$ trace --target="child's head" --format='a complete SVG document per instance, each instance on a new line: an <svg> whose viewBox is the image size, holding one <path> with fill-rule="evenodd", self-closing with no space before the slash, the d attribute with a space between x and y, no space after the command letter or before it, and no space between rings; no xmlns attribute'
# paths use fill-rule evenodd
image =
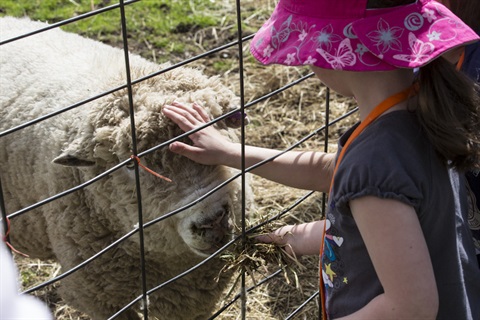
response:
<svg viewBox="0 0 480 320"><path fill-rule="evenodd" d="M418 80L419 89L415 97L410 100L426 133L439 156L446 163L459 169L480 168L480 101L473 82L456 70L451 63L441 57L450 50L479 40L478 35L460 19L438 1L431 0L280 0L270 18L257 33L251 42L251 51L255 58L264 64L303 65L315 66L319 68L357 72L384 71L403 69L413 74L413 68L420 68ZM456 1L450 0L451 7ZM470 0L479 4L480 0Z"/></svg>
<svg viewBox="0 0 480 320"><path fill-rule="evenodd" d="M478 36L456 16L438 2L430 0L332 0L280 0L271 17L258 32L252 41L251 51L255 58L264 64L303 65L314 65L322 68L355 71L384 71L400 68L413 68L420 67L440 56L449 49L477 40Z"/></svg>

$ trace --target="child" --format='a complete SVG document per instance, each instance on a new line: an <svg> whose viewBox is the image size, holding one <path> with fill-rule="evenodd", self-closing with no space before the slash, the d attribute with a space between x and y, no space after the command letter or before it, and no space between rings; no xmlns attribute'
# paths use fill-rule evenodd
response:
<svg viewBox="0 0 480 320"><path fill-rule="evenodd" d="M297 255L321 254L321 279L323 283L326 317L334 319L480 319L480 276L467 222L459 220L466 205L464 187L453 194L448 171L449 166L461 171L477 166L480 155L480 138L477 130L480 117L479 102L472 82L441 57L446 51L478 40L478 36L444 6L432 0L280 0L273 14L252 40L251 51L255 58L264 64L309 65L321 81L340 94L356 97L361 122L341 136L337 155L318 152L289 152L252 171L266 178L294 187L329 192L329 202L325 220L281 228L258 240L285 245ZM203 164L220 164L240 168L241 146L223 139L212 126L190 135L193 145L176 142L170 145L171 150ZM209 121L209 117L200 106L175 103L164 108L164 113L187 132ZM275 150L245 146L245 166L250 166L279 153ZM418 67L421 71L415 85L412 69Z"/></svg>

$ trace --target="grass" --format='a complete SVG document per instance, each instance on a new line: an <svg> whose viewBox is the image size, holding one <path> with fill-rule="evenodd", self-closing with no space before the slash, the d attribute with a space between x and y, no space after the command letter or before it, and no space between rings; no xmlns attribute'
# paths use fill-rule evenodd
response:
<svg viewBox="0 0 480 320"><path fill-rule="evenodd" d="M230 23L230 19L226 19L225 12L232 9L225 1L205 0L144 0L125 7L129 37L129 43L136 48L142 47L140 54L147 58L158 58L160 63L168 60L172 57L199 50L198 46L191 37L198 31L220 26ZM0 16L13 16L18 17L27 16L34 20L39 20L53 23L72 18L91 11L109 7L119 3L118 1L110 0L1 0L0 5ZM76 33L114 45L120 46L122 41L119 8L63 26L64 30ZM229 37L235 34L235 28L229 28ZM152 55L152 50L158 51Z"/></svg>

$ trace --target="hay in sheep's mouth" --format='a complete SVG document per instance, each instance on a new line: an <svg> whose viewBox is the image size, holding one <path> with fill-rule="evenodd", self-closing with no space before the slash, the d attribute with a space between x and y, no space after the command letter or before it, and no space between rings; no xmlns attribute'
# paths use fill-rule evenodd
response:
<svg viewBox="0 0 480 320"><path fill-rule="evenodd" d="M232 271L238 275L232 286L232 290L226 295L225 300L230 294L238 281L243 271L250 277L254 285L257 285L256 275L268 276L271 272L266 266L276 266L280 268L288 285L295 284L296 289L301 290L297 271L303 271L306 267L293 255L287 253L284 246L272 243L268 243L258 242L255 238L261 235L267 235L272 232L282 223L277 221L261 227L253 233L246 234L244 241L241 239L233 244L230 249L224 252L220 257L226 264L219 274Z"/></svg>

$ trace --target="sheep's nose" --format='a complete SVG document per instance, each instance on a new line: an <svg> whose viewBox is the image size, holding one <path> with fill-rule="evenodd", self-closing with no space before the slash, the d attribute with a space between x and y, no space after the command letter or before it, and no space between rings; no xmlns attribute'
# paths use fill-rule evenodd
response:
<svg viewBox="0 0 480 320"><path fill-rule="evenodd" d="M224 244L231 227L229 222L229 218L228 209L224 207L215 213L212 217L200 220L192 224L192 232L201 236L206 242L211 244L212 246L219 247Z"/></svg>

